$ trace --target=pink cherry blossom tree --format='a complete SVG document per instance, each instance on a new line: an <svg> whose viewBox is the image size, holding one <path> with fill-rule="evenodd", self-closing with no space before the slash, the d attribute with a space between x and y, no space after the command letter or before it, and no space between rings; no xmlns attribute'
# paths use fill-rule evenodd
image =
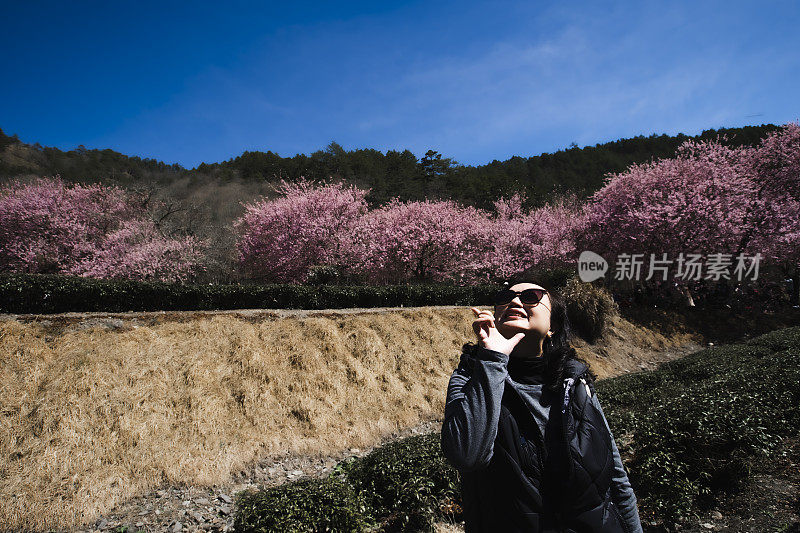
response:
<svg viewBox="0 0 800 533"><path fill-rule="evenodd" d="M416 281L449 281L467 283L478 281L482 275L483 260L490 243L490 224L486 213L473 207L463 207L452 201L420 201L402 202L395 198L386 205L369 213L347 234L342 234L342 260L353 273L372 283L380 284Z"/></svg>
<svg viewBox="0 0 800 533"><path fill-rule="evenodd" d="M234 228L237 234L237 249L239 265L245 274L254 278L276 282L301 282L307 279L311 266L336 263L341 254L340 248L341 236L349 231L368 210L365 197L369 190L361 190L338 183L316 184L304 178L295 183L284 180L274 189L282 195L272 199L264 199L245 206L246 213L234 222Z"/></svg>
<svg viewBox="0 0 800 533"><path fill-rule="evenodd" d="M122 222L119 228L107 234L91 255L65 269L65 273L81 276L97 278L117 278L146 281L155 280L170 282L183 282L191 280L198 271L203 269L204 249L203 243L191 235L181 239L167 238L160 234L154 222L148 219L130 219Z"/></svg>
<svg viewBox="0 0 800 533"><path fill-rule="evenodd" d="M769 177L763 183L765 189L778 198L789 198L795 200L800 200L800 125L796 123L787 123L780 129L770 133L764 138L756 151L754 162L755 169L759 176Z"/></svg>
<svg viewBox="0 0 800 533"><path fill-rule="evenodd" d="M2 239L0 250L0 268L5 271L40 273L57 273L91 255L96 245L114 225L116 220L129 218L136 215L136 208L121 188L103 188L100 184L70 187L59 178L41 178L30 184L14 181L3 187L0 193L0 224Z"/></svg>
<svg viewBox="0 0 800 533"><path fill-rule="evenodd" d="M743 236L739 247L751 246L761 251L770 262L778 266L784 275L792 278L791 304L800 305L800 124L789 123L766 137L754 152L752 160L753 171L756 181L755 201L748 207L748 229Z"/></svg>
<svg viewBox="0 0 800 533"><path fill-rule="evenodd" d="M523 206L526 196L520 193L516 193L509 198L501 198L493 202L496 214L490 223L489 230L491 237L491 244L484 257L483 268L490 280L507 278L521 273L535 264L538 253L538 245L532 237L529 213L524 210Z"/></svg>
<svg viewBox="0 0 800 533"><path fill-rule="evenodd" d="M72 274L93 277L184 281L201 268L201 243L190 237L183 239L167 239L156 232L140 198L120 188L97 185L66 184L58 175L52 178L41 178L27 185L16 180L0 188L0 271L16 272Z"/></svg>
<svg viewBox="0 0 800 533"><path fill-rule="evenodd" d="M527 197L519 192L508 198L500 198L494 202L495 215L489 226L491 245L484 257L482 270L486 272L488 279L495 281L522 274L534 268L551 268L573 264L576 262L575 235L579 232L582 221L580 204L574 195L568 195L529 212L522 207Z"/></svg>
<svg viewBox="0 0 800 533"><path fill-rule="evenodd" d="M689 141L679 148L675 158L634 165L624 172L609 176L604 187L593 195L585 213L581 246L602 254L641 253L669 254L734 250L739 241L736 237L741 234L748 199L752 197L754 192L746 148L728 148L716 141L698 143Z"/></svg>
<svg viewBox="0 0 800 533"><path fill-rule="evenodd" d="M641 280L648 274L650 254L660 260L664 254L673 261L681 254L699 254L706 260L710 254L728 254L735 263L740 253L750 258L757 253L775 259L781 256L796 266L798 201L795 195L797 190L798 127L788 125L769 137L758 147L726 147L718 140L700 142L688 141L678 149L675 157L631 166L626 171L608 176L604 187L591 198L584 209L582 230L576 238L577 248L592 250L612 260L619 254L643 254L644 263ZM686 280L677 277L678 284L685 286Z"/></svg>
<svg viewBox="0 0 800 533"><path fill-rule="evenodd" d="M296 184L284 182L277 189L282 196L246 206L247 212L235 225L239 232L238 248L241 266L252 276L281 282L301 282L307 280L310 266L324 264L332 265L349 278L377 284L429 281L467 283L496 281L535 266L550 267L574 260L574 234L580 221L578 204L574 196L528 213L522 210L523 195L500 200L495 204L496 217L473 207L463 207L452 201L427 201L402 202L395 198L383 207L369 211L364 199L367 192L332 184L316 185L305 179Z"/></svg>

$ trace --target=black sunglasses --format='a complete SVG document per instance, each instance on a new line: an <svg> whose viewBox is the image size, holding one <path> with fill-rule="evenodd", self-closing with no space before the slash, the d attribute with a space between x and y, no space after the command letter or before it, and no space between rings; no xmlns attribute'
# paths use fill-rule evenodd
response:
<svg viewBox="0 0 800 533"><path fill-rule="evenodd" d="M509 289L504 289L496 293L493 298L493 303L495 306L508 305L518 294L523 304L534 305L539 303L547 292L545 289L537 288L530 288L522 291L516 291Z"/></svg>

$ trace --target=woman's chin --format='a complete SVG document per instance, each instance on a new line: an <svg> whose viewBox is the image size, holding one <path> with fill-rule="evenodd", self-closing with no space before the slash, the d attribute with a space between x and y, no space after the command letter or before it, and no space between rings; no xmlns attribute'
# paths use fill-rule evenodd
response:
<svg viewBox="0 0 800 533"><path fill-rule="evenodd" d="M496 326L499 332L507 338L509 338L516 334L520 332L524 332L528 331L527 324L526 322L512 320L507 322L502 323Z"/></svg>

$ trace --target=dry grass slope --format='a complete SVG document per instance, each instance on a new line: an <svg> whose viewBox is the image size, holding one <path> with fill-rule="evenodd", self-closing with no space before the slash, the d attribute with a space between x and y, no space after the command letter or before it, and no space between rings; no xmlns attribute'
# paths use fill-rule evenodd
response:
<svg viewBox="0 0 800 533"><path fill-rule="evenodd" d="M469 308L427 308L266 318L260 321L222 314L110 331L102 327L54 329L35 321L0 320L0 529L73 528L85 524L127 499L162 484L219 485L254 459L291 452L326 455L348 447L368 447L396 430L442 416L447 381L458 360L461 344L473 338ZM636 366L636 352L682 345L690 340L689 335L666 339L616 318L608 346L576 344L601 378Z"/></svg>

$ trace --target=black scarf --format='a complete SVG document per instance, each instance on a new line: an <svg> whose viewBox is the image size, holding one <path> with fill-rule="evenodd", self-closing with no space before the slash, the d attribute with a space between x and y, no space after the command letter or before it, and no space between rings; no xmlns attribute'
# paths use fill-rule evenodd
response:
<svg viewBox="0 0 800 533"><path fill-rule="evenodd" d="M544 373L546 368L546 364L544 356L532 357L526 358L510 357L507 367L509 375L514 382L525 384L544 384Z"/></svg>

